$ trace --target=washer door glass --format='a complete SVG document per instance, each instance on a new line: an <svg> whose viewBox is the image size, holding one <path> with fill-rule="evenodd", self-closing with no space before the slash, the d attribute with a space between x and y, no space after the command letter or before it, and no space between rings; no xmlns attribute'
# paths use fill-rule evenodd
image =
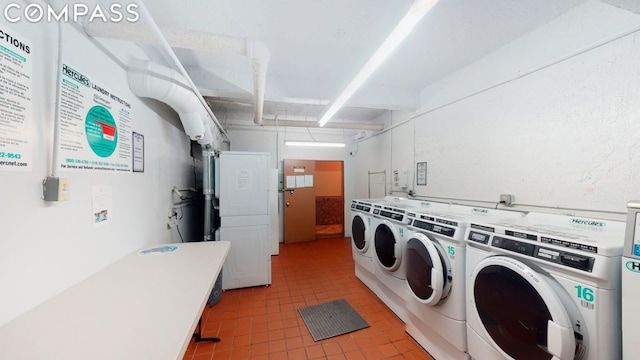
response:
<svg viewBox="0 0 640 360"><path fill-rule="evenodd" d="M364 252L368 249L366 235L366 226L363 217L359 215L354 215L352 222L352 240L354 245L359 251Z"/></svg>
<svg viewBox="0 0 640 360"><path fill-rule="evenodd" d="M546 278L518 260L501 256L497 256L484 260L477 266L471 279L472 283L473 299L477 313L487 333L499 348L511 358L521 360L534 360L560 358L573 359L577 346L573 328L564 306L547 282Z"/></svg>
<svg viewBox="0 0 640 360"><path fill-rule="evenodd" d="M415 234L407 241L406 250L406 259L407 283L412 293L419 301L427 304L434 305L447 296L449 292L444 290L448 283L447 279L448 271L447 265L442 253L429 238L422 234Z"/></svg>
<svg viewBox="0 0 640 360"><path fill-rule="evenodd" d="M379 262L386 270L395 271L400 266L401 256L401 252L400 245L397 241L397 232L391 223L384 221L377 226L376 228L374 241L377 258Z"/></svg>

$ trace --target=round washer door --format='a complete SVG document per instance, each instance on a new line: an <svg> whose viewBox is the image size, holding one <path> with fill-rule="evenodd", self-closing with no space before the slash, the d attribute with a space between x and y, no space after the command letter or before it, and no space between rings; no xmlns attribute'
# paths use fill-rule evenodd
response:
<svg viewBox="0 0 640 360"><path fill-rule="evenodd" d="M509 359L525 360L530 359L540 360L573 359L577 349L579 348L567 310L549 282L554 280L547 275L540 274L519 260L504 256L492 256L484 259L478 263L469 279L471 293L472 309L481 321L483 329L475 329L482 332L495 349L501 352Z"/></svg>
<svg viewBox="0 0 640 360"><path fill-rule="evenodd" d="M402 260L402 250L397 229L392 223L386 220L382 220L376 227L374 235L374 243L378 262L382 267L388 271L394 271L398 269Z"/></svg>
<svg viewBox="0 0 640 360"><path fill-rule="evenodd" d="M445 300L449 295L451 288L451 283L449 279L451 272L449 263L442 247L433 241L426 235L419 233L414 233L409 238L406 245L406 258L407 284L414 299L431 306L438 304L441 300Z"/></svg>
<svg viewBox="0 0 640 360"><path fill-rule="evenodd" d="M359 214L354 214L352 221L352 243L355 249L360 252L363 253L367 252L369 245L369 236L368 232L369 228L367 220L363 215Z"/></svg>

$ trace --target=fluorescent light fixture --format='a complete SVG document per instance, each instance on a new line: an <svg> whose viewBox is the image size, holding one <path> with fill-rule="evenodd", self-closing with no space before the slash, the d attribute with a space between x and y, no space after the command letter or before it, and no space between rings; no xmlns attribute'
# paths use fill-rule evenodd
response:
<svg viewBox="0 0 640 360"><path fill-rule="evenodd" d="M320 127L324 126L362 85L367 79L395 49L401 43L420 20L439 0L415 0L409 10L398 24L378 49L353 79L342 92L333 102L318 121Z"/></svg>
<svg viewBox="0 0 640 360"><path fill-rule="evenodd" d="M285 145L288 146L296 146L317 147L345 147L345 143L326 142L304 141L285 141Z"/></svg>

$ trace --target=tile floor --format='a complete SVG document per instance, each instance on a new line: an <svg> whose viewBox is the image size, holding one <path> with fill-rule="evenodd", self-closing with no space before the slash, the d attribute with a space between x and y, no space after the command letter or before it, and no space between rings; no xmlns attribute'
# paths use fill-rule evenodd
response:
<svg viewBox="0 0 640 360"><path fill-rule="evenodd" d="M404 325L372 292L355 277L349 237L319 240L307 243L280 245L280 255L272 257L272 285L268 287L258 287L225 291L219 303L210 308L206 307L203 316L203 336L217 336L223 340L218 343L190 343L185 355L184 360L251 359L279 359L290 360L319 359L344 360L403 359L432 359L404 330ZM334 300L344 298L372 326L368 328L325 340L314 342L297 309L302 307Z"/></svg>
<svg viewBox="0 0 640 360"><path fill-rule="evenodd" d="M316 239L323 238L329 238L342 237L344 233L343 224L335 224L331 225L316 225Z"/></svg>

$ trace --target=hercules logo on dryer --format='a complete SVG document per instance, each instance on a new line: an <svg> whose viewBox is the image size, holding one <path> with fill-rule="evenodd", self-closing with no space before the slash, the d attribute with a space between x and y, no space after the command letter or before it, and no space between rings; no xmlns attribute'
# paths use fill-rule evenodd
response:
<svg viewBox="0 0 640 360"><path fill-rule="evenodd" d="M597 227L605 227L607 222L592 220L576 218L571 218L569 223L580 225L592 226Z"/></svg>
<svg viewBox="0 0 640 360"><path fill-rule="evenodd" d="M636 273L640 273L640 263L635 261L627 261L625 265L625 266L628 270Z"/></svg>

